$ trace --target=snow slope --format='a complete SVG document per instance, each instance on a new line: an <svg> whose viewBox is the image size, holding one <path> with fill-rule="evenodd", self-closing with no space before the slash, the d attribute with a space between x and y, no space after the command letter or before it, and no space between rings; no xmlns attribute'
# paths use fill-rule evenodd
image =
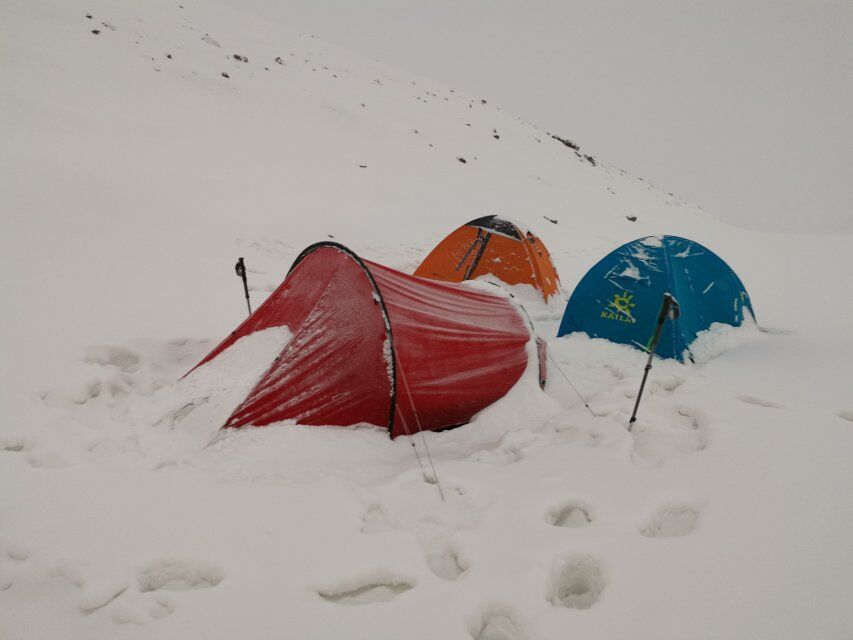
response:
<svg viewBox="0 0 853 640"><path fill-rule="evenodd" d="M616 168L578 153L492 103L382 65L214 2L36 1L11 0L0 23L0 127L0 198L3 308L0 425L0 638L470 638L489 639L612 638L844 638L853 633L853 615L845 603L853 588L853 508L846 492L853 479L853 361L850 236L764 234L732 227ZM567 294L547 307L521 289L538 330L595 413L591 415L554 368L545 394L529 374L512 393L461 429L427 436L446 503L404 439L390 441L382 430L283 426L216 435L220 417L260 363L263 344L249 344L192 388L175 381L241 320L245 306L232 263L245 256L256 304L279 282L302 247L331 236L369 259L410 271L441 237L464 221L492 212L525 222L549 245ZM643 367L642 353L580 336L554 339L564 299L583 272L617 244L655 232L685 236L706 244L733 266L749 289L761 326L706 335L704 364L656 363L635 432L624 429ZM278 345L287 335L266 335L260 341Z"/></svg>

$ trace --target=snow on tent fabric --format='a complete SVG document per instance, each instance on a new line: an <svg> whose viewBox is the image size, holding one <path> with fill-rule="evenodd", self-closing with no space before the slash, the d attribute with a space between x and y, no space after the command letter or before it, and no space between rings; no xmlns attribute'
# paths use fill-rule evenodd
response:
<svg viewBox="0 0 853 640"><path fill-rule="evenodd" d="M528 284L539 290L546 301L550 296L559 291L559 279L548 251L541 240L528 231L521 230L516 224L492 215L473 220L455 230L436 246L415 271L415 275L440 281L459 282L490 274L510 285Z"/></svg>
<svg viewBox="0 0 853 640"><path fill-rule="evenodd" d="M746 311L753 315L750 299L740 279L725 262L710 250L696 242L675 236L650 236L620 246L592 267L577 285L569 300L557 336L578 332L645 349L652 333L664 293L670 292L680 304L680 317L665 324L656 353L663 358L689 358L689 348L699 332L708 329L713 322L737 326L743 323Z"/></svg>
<svg viewBox="0 0 853 640"><path fill-rule="evenodd" d="M520 378L528 363L526 345L531 335L515 306L508 299L464 287L417 278L359 258L346 247L329 242L312 245L299 255L282 283L257 310L195 367L209 362L243 336L275 326L288 326L294 336L228 419L223 427L260 426L288 419L304 425L349 425L364 423L388 427L392 437L422 430L436 430L467 423L474 415L506 394Z"/></svg>

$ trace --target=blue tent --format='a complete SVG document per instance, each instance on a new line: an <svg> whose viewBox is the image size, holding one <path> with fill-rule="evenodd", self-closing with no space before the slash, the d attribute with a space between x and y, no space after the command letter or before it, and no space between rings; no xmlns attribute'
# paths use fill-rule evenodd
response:
<svg viewBox="0 0 853 640"><path fill-rule="evenodd" d="M665 358L685 358L690 355L686 351L699 332L709 328L712 323L722 323L737 326L743 323L746 308L754 316L749 297L740 279L721 258L697 242L674 236L650 236L620 246L592 267L576 287L569 300L559 329L558 337L573 332L585 332L590 336L630 345L645 350L653 332L664 292L670 292L680 304L680 315L675 321L666 321L656 353Z"/></svg>

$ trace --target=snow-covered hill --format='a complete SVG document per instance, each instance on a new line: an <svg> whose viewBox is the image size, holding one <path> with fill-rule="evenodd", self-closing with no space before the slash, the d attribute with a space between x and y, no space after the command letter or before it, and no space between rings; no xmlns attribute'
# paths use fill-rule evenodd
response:
<svg viewBox="0 0 853 640"><path fill-rule="evenodd" d="M570 140L572 131L547 132L513 117L489 101L383 65L212 2L11 1L0 24L0 89L3 334L0 437L0 638L471 638L488 639L613 638L841 638L853 632L846 596L853 588L853 506L845 493L853 478L853 360L850 237L764 234L737 229L549 134ZM216 421L252 361L236 362L211 413L180 413L175 380L241 320L245 306L232 263L244 255L257 304L281 279L306 244L332 237L371 259L409 272L442 236L465 221L492 212L518 219L534 229L551 249L567 294L547 307L527 299L541 336L596 413L593 417L554 370L546 394L525 383L463 428L427 437L448 501L442 502L405 441L371 429L276 427L231 433L214 441ZM624 429L644 363L640 352L578 336L554 339L565 297L586 269L619 243L656 232L683 235L711 246L747 283L761 326L706 336L708 363L657 363L636 432ZM751 159L731 158L749 172Z"/></svg>

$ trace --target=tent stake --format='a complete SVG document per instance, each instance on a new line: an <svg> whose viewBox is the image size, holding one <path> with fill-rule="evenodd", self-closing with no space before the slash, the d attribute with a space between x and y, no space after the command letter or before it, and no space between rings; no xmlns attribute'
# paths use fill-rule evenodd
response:
<svg viewBox="0 0 853 640"><path fill-rule="evenodd" d="M649 372L652 367L652 363L655 351L657 345L667 316L674 320L679 316L680 311L678 303L670 293L664 293L662 303L658 316L654 332L649 344L648 350L649 354L635 404L633 410L627 430L632 431L632 427L636 420L636 416Z"/></svg>
<svg viewBox="0 0 853 640"><path fill-rule="evenodd" d="M243 257L240 257L235 266L235 272L242 280L245 294L245 298L247 303L248 313L251 317L252 312L246 274L246 270Z"/></svg>

